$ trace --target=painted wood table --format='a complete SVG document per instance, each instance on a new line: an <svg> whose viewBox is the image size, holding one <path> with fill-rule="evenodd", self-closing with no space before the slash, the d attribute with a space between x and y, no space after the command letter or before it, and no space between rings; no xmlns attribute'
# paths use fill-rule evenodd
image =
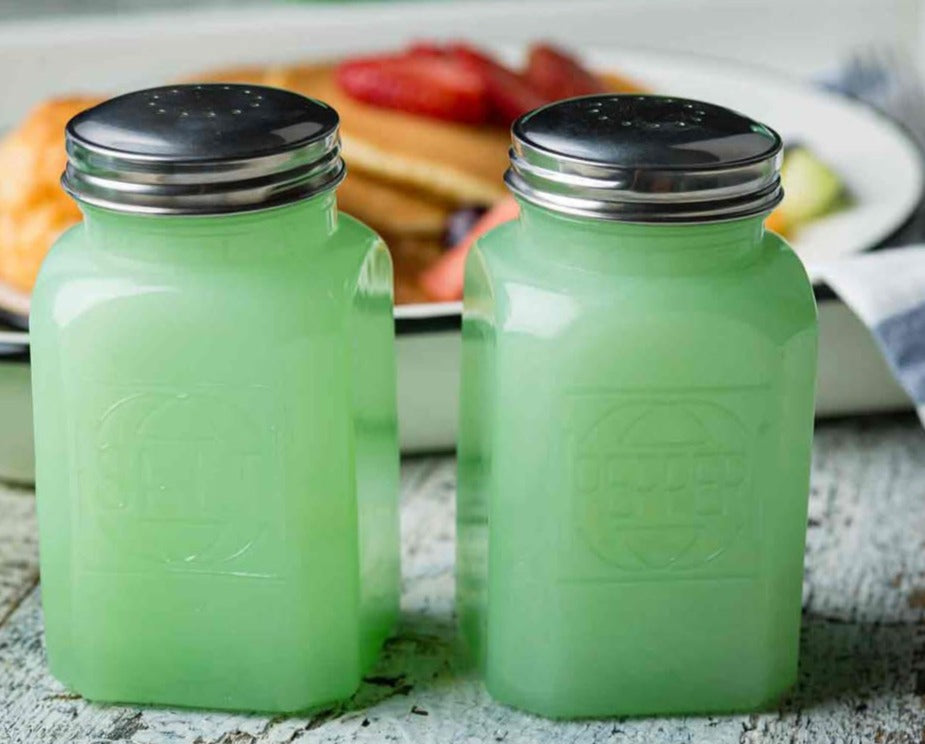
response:
<svg viewBox="0 0 925 744"><path fill-rule="evenodd" d="M626 742L653 744L664 742L830 742L917 743L925 741L925 434L913 417L896 416L819 423L816 434L808 535L800 679L798 687L779 709L759 714L714 717L552 722L495 705L478 682L454 669L453 589L454 535L454 461L450 458L413 459L402 465L403 611L399 631L353 700L309 716L278 717L87 704L48 676L44 666L33 492L27 489L0 486L0 742L185 742L235 744L299 742L526 742Z"/></svg>

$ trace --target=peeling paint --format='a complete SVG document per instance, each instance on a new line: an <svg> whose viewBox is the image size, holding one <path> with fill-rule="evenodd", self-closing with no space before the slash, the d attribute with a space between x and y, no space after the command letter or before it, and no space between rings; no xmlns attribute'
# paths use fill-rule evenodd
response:
<svg viewBox="0 0 925 744"><path fill-rule="evenodd" d="M801 653L798 687L775 709L753 715L567 722L545 720L497 705L456 658L453 607L453 534L454 462L447 458L418 458L403 463L403 615L397 635L386 644L381 658L352 699L311 715L265 717L256 715L94 705L67 691L47 674L43 655L40 598L33 584L37 575L34 507L28 491L0 489L0 617L9 616L0 626L0 741L21 744L66 741L147 744L250 744L399 742L403 744L470 744L493 741L508 744L700 744L844 742L848 744L917 744L925 740L925 555L925 434L911 416L818 423L814 452Z"/></svg>

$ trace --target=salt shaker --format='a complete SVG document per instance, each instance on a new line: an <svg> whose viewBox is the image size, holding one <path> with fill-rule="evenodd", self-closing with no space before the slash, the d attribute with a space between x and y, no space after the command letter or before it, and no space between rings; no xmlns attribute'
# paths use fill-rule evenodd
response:
<svg viewBox="0 0 925 744"><path fill-rule="evenodd" d="M721 106L671 97L603 95L561 101L527 114L515 122L508 185L520 203L520 218L483 236L467 260L464 312L458 512L458 601L462 630L493 696L511 705L554 717L748 710L774 702L796 679L817 341L814 295L801 262L780 237L765 230L762 222L782 196L779 175L781 140L770 128Z"/></svg>
<svg viewBox="0 0 925 744"><path fill-rule="evenodd" d="M390 258L382 241L366 226L337 212L335 188L343 176L336 112L325 104L280 90L251 85L175 85L129 93L77 115L67 126L68 165L62 183L84 212L84 221L59 238L40 272L32 306L31 331L42 588L49 666L56 677L89 699L286 712L347 697L355 690L396 617L398 592L397 453Z"/></svg>

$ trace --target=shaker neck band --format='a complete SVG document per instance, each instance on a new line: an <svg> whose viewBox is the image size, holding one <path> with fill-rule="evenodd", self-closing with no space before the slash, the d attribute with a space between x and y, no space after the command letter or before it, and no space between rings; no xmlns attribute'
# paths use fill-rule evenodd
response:
<svg viewBox="0 0 925 744"><path fill-rule="evenodd" d="M646 223L617 220L590 219L562 213L521 200L519 227L531 258L558 267L571 267L586 271L615 272L622 275L637 274L659 274L672 275L710 272L748 265L761 259L765 247L763 217L758 215L734 220L662 223Z"/></svg>
<svg viewBox="0 0 925 744"><path fill-rule="evenodd" d="M726 109L686 99L609 95L571 99L546 106L519 118L512 129L511 165L504 178L515 195L541 207L577 217L644 223L684 223L734 220L771 211L783 197L779 174L782 157L781 138L770 129Z"/></svg>

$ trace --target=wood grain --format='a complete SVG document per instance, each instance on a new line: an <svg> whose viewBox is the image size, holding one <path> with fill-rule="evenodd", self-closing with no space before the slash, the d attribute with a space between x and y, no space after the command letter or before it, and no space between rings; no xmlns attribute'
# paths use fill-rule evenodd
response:
<svg viewBox="0 0 925 744"><path fill-rule="evenodd" d="M32 493L24 488L0 485L0 626L19 603L38 583L38 554L34 499Z"/></svg>
<svg viewBox="0 0 925 744"><path fill-rule="evenodd" d="M794 693L775 711L747 716L551 722L493 704L479 683L455 663L452 607L454 462L448 458L415 459L403 465L403 617L397 637L388 643L380 663L351 701L311 716L274 717L91 705L71 695L46 674L41 646L42 628L38 591L30 588L35 566L34 522L27 494L0 492L2 514L0 552L0 608L13 606L24 591L28 594L0 629L0 741L31 743L51 741L228 744L281 744L285 742L504 742L508 744L586 742L662 743L791 742L919 743L925 736L925 436L911 416L820 423L816 438L808 537L800 682Z"/></svg>

